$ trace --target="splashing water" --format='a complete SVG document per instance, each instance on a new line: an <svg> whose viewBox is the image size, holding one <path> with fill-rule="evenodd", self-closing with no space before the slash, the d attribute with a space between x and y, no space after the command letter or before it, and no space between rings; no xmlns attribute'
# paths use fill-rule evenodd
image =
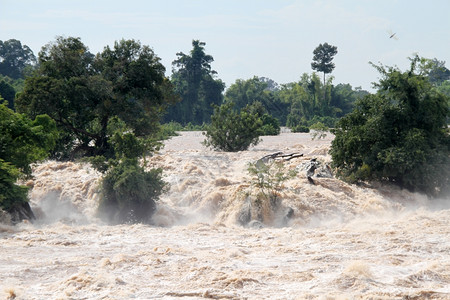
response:
<svg viewBox="0 0 450 300"><path fill-rule="evenodd" d="M170 183L170 190L160 198L153 226L139 224L110 226L101 223L94 217L99 197L98 186L100 175L86 164L48 162L38 165L34 170L35 179L27 183L31 187L31 204L39 219L35 224L23 223L16 226L0 225L1 244L0 269L0 294L3 298L34 299L203 299L450 299L450 200L430 201L425 196L390 187L369 187L349 185L333 178L313 178L315 184L309 183L303 168L313 157L324 163L331 161L327 153L332 136L313 142L307 134L284 133L275 137L263 137L263 142L250 150L236 153L214 152L203 147L201 132L186 132L169 140L161 152L149 159L151 167L163 167L165 180ZM286 162L287 168L301 170L296 177L285 182L277 209L261 209L260 219L256 217L254 195L247 169L248 163L278 151L304 153L303 157ZM251 222L244 226L239 224L239 218L246 212Z"/></svg>

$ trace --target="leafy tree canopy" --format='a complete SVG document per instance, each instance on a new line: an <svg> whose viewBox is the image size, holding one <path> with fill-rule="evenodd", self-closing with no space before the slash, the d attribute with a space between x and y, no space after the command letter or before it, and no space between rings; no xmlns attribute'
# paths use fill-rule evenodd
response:
<svg viewBox="0 0 450 300"><path fill-rule="evenodd" d="M282 85L278 95L282 103L288 104L287 117L286 125L295 131L309 131L304 127L308 127L318 122L321 122L330 127L334 127L337 119L350 112L353 107L354 102L359 98L369 93L358 88L354 89L348 84L339 84L335 86L332 83L333 77L329 77L325 86L320 80L319 76L315 73L310 74L304 73L301 78L300 81Z"/></svg>
<svg viewBox="0 0 450 300"><path fill-rule="evenodd" d="M214 60L212 56L205 53L205 43L198 40L193 40L192 44L193 48L188 55L182 52L177 53L177 59L172 63L174 67L173 71L172 80L177 93L180 97L181 101L171 108L165 118L166 121L175 121L185 125L189 123L196 125L209 122L213 109L212 104L220 105L223 99L222 93L226 85L219 79L215 79L217 72L211 69L211 64Z"/></svg>
<svg viewBox="0 0 450 300"><path fill-rule="evenodd" d="M159 59L148 46L143 46L136 40L122 40L115 43L113 48L107 46L101 54L93 55L79 38L69 37L70 38L58 37L55 41L44 46L39 54L39 66L34 75L26 79L24 91L20 93L16 101L17 109L33 117L38 114L47 113L58 125L62 133L55 157L104 155L114 157L113 149L110 144L111 128L114 128L113 120L117 120L123 125L121 129L130 131L137 136L147 136L158 132L158 122L165 108L173 99L170 83L164 76L164 69Z"/></svg>
<svg viewBox="0 0 450 300"><path fill-rule="evenodd" d="M5 102L0 99L0 208L12 213L18 207L27 202L27 188L16 184L18 179L32 175L30 164L47 157L49 151L54 147L57 136L56 124L47 115L39 115L33 121L21 114L15 113L7 107Z"/></svg>
<svg viewBox="0 0 450 300"><path fill-rule="evenodd" d="M332 61L334 57L337 53L337 47L326 43L323 44L319 44L319 46L315 48L313 52L314 56L313 57L313 61L311 64L312 69L319 72L323 72L324 76L324 86L325 84L325 74L331 73L335 69L335 65Z"/></svg>
<svg viewBox="0 0 450 300"><path fill-rule="evenodd" d="M278 119L269 114L267 110L261 102L257 101L246 107L246 111L247 109L250 114L255 114L262 121L262 125L259 130L259 134L264 136L271 135L276 135L280 134L281 129L280 127L280 123Z"/></svg>
<svg viewBox="0 0 450 300"><path fill-rule="evenodd" d="M20 41L13 39L5 41L0 41L0 74L7 76L14 79L23 78L24 72L26 68L32 66L36 63L36 59L31 49L27 45L22 45Z"/></svg>
<svg viewBox="0 0 450 300"><path fill-rule="evenodd" d="M254 77L246 80L240 79L236 80L227 90L225 94L225 102L234 102L234 109L239 110L244 108L248 105L258 102L263 106L267 113L277 119L278 119L279 123L286 124L286 112L289 104L281 102L278 93L280 88L276 82L268 78L254 76Z"/></svg>
<svg viewBox="0 0 450 300"><path fill-rule="evenodd" d="M234 102L234 108L239 110L251 104L256 101L263 103L268 102L270 95L270 91L266 90L268 86L266 82L262 81L259 77L255 76L247 80L237 79L227 90L225 94L225 102Z"/></svg>
<svg viewBox="0 0 450 300"><path fill-rule="evenodd" d="M404 72L394 67L374 66L380 73L382 77L375 86L378 90L376 94L366 96L357 102L354 110L339 121L337 127L334 131L335 136L330 152L332 156L334 165L342 177L350 181L369 180L389 181L411 190L424 192L430 195L441 195L449 191L450 159L450 137L447 132L446 118L449 112L447 97L433 88L425 73L419 68L421 59L417 56L411 59L411 69Z"/></svg>
<svg viewBox="0 0 450 300"><path fill-rule="evenodd" d="M423 74L426 75L431 83L438 86L449 80L450 80L450 70L445 67L445 61L440 61L435 58L433 59L421 58L420 61L419 67L418 67Z"/></svg>
<svg viewBox="0 0 450 300"><path fill-rule="evenodd" d="M156 200L162 192L165 185L161 178L161 170L145 170L141 162L159 146L160 131L159 122L166 108L176 99L170 82L164 75L165 69L151 48L133 40L122 40L114 43L113 47L108 46L100 53L94 56L78 37L58 37L55 41L44 46L39 54L39 68L26 80L24 90L16 100L18 110L32 116L47 112L59 127L60 137L54 156L60 158L90 157L90 161L95 168L105 174L101 185L102 195L99 208L100 215L115 223L130 222L149 222L156 205Z"/></svg>
<svg viewBox="0 0 450 300"><path fill-rule="evenodd" d="M214 113L211 117L211 125L207 127L205 134L206 138L204 144L217 150L229 152L234 152L247 150L252 145L256 145L259 141L259 137L261 134L261 128L263 123L256 112L252 112L250 106L248 106L238 112L233 109L234 104L231 102L214 107Z"/></svg>

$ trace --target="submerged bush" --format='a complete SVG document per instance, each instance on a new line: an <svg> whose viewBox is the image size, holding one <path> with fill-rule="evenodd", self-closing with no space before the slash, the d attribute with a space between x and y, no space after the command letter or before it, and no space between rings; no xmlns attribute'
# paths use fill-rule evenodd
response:
<svg viewBox="0 0 450 300"><path fill-rule="evenodd" d="M297 172L293 169L288 169L282 161L273 160L266 163L259 159L256 163L249 163L247 170L251 178L251 185L257 189L259 197L259 201L269 201L274 207L278 201L279 193L281 192L283 183L287 180L296 176Z"/></svg>
<svg viewBox="0 0 450 300"><path fill-rule="evenodd" d="M114 151L114 158L106 159L106 157L98 156L90 159L91 164L99 171L104 173L101 183L101 192L100 203L98 209L98 215L103 219L114 224L123 223L151 223L151 218L156 208L156 202L165 189L166 184L162 179L162 169L157 169L145 170L145 156L150 154L160 147L160 142L150 138L138 137L125 128L114 132L111 138L111 145ZM139 162L143 160L143 165Z"/></svg>
<svg viewBox="0 0 450 300"><path fill-rule="evenodd" d="M150 223L153 214L156 208L156 202L164 190L166 185L161 176L163 170L159 169L154 169L147 171L141 167L136 159L125 159L117 165L111 168L102 179L102 195L99 207L99 215L103 218L115 223Z"/></svg>
<svg viewBox="0 0 450 300"><path fill-rule="evenodd" d="M327 135L328 130L329 132L329 128L324 124L320 122L318 122L310 126L312 140L315 140L316 138L320 140L321 138L324 139Z"/></svg>
<svg viewBox="0 0 450 300"><path fill-rule="evenodd" d="M170 121L172 122L166 123L161 125L161 132L160 130L161 139L168 139L174 136L178 136L179 134L176 132L182 130L182 125L176 122Z"/></svg>
<svg viewBox="0 0 450 300"><path fill-rule="evenodd" d="M249 163L247 170L251 178L250 183L255 190L251 193L254 197L254 200L252 204L256 209L257 219L264 222L264 216L271 215L280 208L284 182L295 177L298 172L294 169L289 169L283 161L275 160L263 161L261 159L254 163Z"/></svg>
<svg viewBox="0 0 450 300"><path fill-rule="evenodd" d="M204 122L202 125L195 125L190 122L187 124L182 129L182 131L203 131L205 129L206 125Z"/></svg>
<svg viewBox="0 0 450 300"><path fill-rule="evenodd" d="M298 125L296 126L291 128L291 131L295 133L308 133L310 132L310 128L306 126L302 125Z"/></svg>

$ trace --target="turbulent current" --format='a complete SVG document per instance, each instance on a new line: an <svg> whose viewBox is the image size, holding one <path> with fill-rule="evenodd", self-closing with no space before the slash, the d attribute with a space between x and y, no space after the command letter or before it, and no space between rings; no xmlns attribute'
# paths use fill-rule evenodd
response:
<svg viewBox="0 0 450 300"><path fill-rule="evenodd" d="M312 176L312 183L305 174L312 159L324 166L330 161L328 151L332 137L313 141L309 134L284 133L275 137L264 137L262 142L248 151L229 153L213 151L202 146L203 136L198 132L186 132L165 142L165 147L148 160L150 166L164 169L164 180L170 184L170 189L161 197L151 225L106 225L96 218L99 174L86 164L48 161L34 167L34 179L26 183L30 187L31 207L39 219L33 223L24 222L15 226L0 225L0 299L450 299L450 199L429 200L425 196L392 187L349 185L335 178ZM285 162L286 168L299 171L295 177L284 182L278 196L281 202L275 208L259 203L260 209L256 214L255 187L247 170L248 164L275 152L304 154Z"/></svg>

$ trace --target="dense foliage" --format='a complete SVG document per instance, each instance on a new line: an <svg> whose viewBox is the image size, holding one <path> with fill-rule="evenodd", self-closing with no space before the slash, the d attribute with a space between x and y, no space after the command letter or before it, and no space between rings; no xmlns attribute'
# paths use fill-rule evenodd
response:
<svg viewBox="0 0 450 300"><path fill-rule="evenodd" d="M266 162L259 160L254 163L249 163L247 170L251 178L251 185L257 189L256 199L255 203L261 206L269 204L273 211L275 210L279 204L280 198L280 193L283 188L283 184L286 180L294 178L297 174L296 169L288 169L282 160L270 160Z"/></svg>
<svg viewBox="0 0 450 300"><path fill-rule="evenodd" d="M165 69L151 48L133 40L122 40L115 43L113 48L106 46L102 52L93 56L79 38L68 38L58 37L56 41L45 46L39 54L39 66L32 76L26 79L24 90L15 101L18 110L32 116L43 112L48 113L58 126L61 137L53 154L57 158L91 157L90 162L100 171L105 173L102 183L102 200L98 210L102 216L111 217L113 222L148 222L155 208L155 202L162 191L161 171L157 170L146 171L139 161L154 151L159 145L157 141L160 137L159 121L164 111L175 99L170 82L164 75Z"/></svg>
<svg viewBox="0 0 450 300"><path fill-rule="evenodd" d="M266 136L272 135L276 135L280 134L281 129L280 127L280 123L278 119L269 114L267 110L261 102L256 101L251 104L252 105L248 105L242 109L247 109L250 114L255 114L260 120L261 118L262 125L259 130L259 134Z"/></svg>
<svg viewBox="0 0 450 300"><path fill-rule="evenodd" d="M352 110L354 101L369 93L358 88L353 89L349 84L344 84L332 85L332 78L329 78L327 84L323 85L316 73L309 75L305 73L298 82L279 85L269 79L256 76L247 80L239 79L229 87L225 93L225 102L234 102L236 110L260 101L269 116L277 119L280 125L289 127L294 131L308 131L310 126L318 122L321 122L332 128L338 119Z"/></svg>
<svg viewBox="0 0 450 300"><path fill-rule="evenodd" d="M14 110L14 100L16 93L22 91L23 87L24 77L35 68L36 59L31 49L27 45L22 45L20 41L13 39L5 41L0 41L0 96L8 101L8 107Z"/></svg>
<svg viewBox="0 0 450 300"><path fill-rule="evenodd" d="M160 143L151 138L138 137L132 133L120 129L122 124L115 124L110 142L115 157L109 158L102 156L98 156L94 157L89 160L94 167L105 174L102 179L101 184L101 197L98 210L98 215L106 221L114 224L121 223L150 223L151 219L156 207L156 202L163 191L166 184L162 180L162 169L154 169L146 170L146 155L151 154L154 150L159 148Z"/></svg>
<svg viewBox="0 0 450 300"><path fill-rule="evenodd" d="M354 110L340 120L334 132L335 138L332 143L331 153L334 165L342 177L350 181L369 180L389 181L411 190L424 192L430 195L439 195L449 191L450 160L450 137L447 131L446 118L448 114L448 98L432 86L425 73L418 69L420 58L416 57L411 60L411 69L405 72L393 67L375 66L382 76L381 81L375 85L378 89L376 94L367 96L358 101Z"/></svg>
<svg viewBox="0 0 450 300"><path fill-rule="evenodd" d="M254 77L246 80L238 79L226 90L224 101L227 102L233 102L235 105L235 109L239 110L256 102L261 103L267 114L277 119L279 123L284 125L286 122L286 117L289 106L289 103L283 103L278 95L279 89L278 85L272 80L266 78L254 76Z"/></svg>
<svg viewBox="0 0 450 300"><path fill-rule="evenodd" d="M199 125L210 122L210 117L213 112L213 105L218 105L222 103L223 97L222 93L226 85L219 79L214 78L217 72L211 69L211 64L213 61L213 57L206 54L204 49L205 43L198 40L193 40L192 44L193 48L188 55L181 52L177 53L178 58L173 63L174 68L172 78L176 93L180 96L181 101L169 109L165 118L166 122L175 121L184 125L191 123L195 125Z"/></svg>
<svg viewBox="0 0 450 300"><path fill-rule="evenodd" d="M16 208L27 202L27 188L23 186L17 185L17 180L31 175L31 168L30 164L47 157L49 151L54 147L57 136L56 124L47 115L39 115L33 120L28 119L26 116L16 113L9 109L4 102L0 99L0 201L0 208L12 213Z"/></svg>
<svg viewBox="0 0 450 300"><path fill-rule="evenodd" d="M151 218L156 208L156 201L162 193L166 184L162 179L162 169L152 169L148 172L140 165L136 159L124 159L116 166L110 169L102 179L102 196L99 207L99 216L112 223L151 223Z"/></svg>
<svg viewBox="0 0 450 300"><path fill-rule="evenodd" d="M333 85L333 77L325 78L335 67L332 61L338 49L326 43L315 48L312 69L323 73L323 83L316 73L302 75L300 81L279 85L270 79L256 76L247 80L238 79L223 93L225 85L211 68L213 57L205 53L205 43L195 39L189 54L177 53L171 80L165 77L165 69L152 49L134 40L122 40L95 55L77 38L58 37L55 41L44 46L36 59L30 48L16 40L0 41L0 95L9 103L1 105L0 134L0 206L7 209L26 201L26 189L16 184L18 179L31 173L30 163L45 157L50 149L53 159L72 159L88 156L94 167L105 174L102 183L101 213L115 222L149 222L158 198L166 185L161 178L161 170L146 170L145 158L161 145L158 141L178 130L206 130L205 144L221 151L242 151L259 142L259 136L280 134L280 125L286 125L294 131L308 132L312 127L314 134L321 134L329 127L335 127L339 118L332 154L340 175L351 181L366 180L385 180L432 194L442 193L448 186L449 140L444 131L450 105L450 72L443 61L414 58L411 71L402 73L396 68L377 67L383 77L375 95L346 84ZM159 123L162 117L169 123L161 127ZM6 106L28 116L16 114Z"/></svg>
<svg viewBox="0 0 450 300"><path fill-rule="evenodd" d="M251 111L250 105L238 111L233 109L234 104L231 102L214 107L214 113L211 117L211 123L207 128L205 133L206 137L204 144L217 150L230 152L234 152L246 150L252 145L256 145L259 141L259 137L261 134L261 128L263 124L257 113Z"/></svg>
<svg viewBox="0 0 450 300"><path fill-rule="evenodd" d="M46 112L56 121L61 132L61 138L54 156L62 158L102 155L113 157L108 130L111 120L118 118L137 136L147 136L158 132L160 118L163 110L171 100L169 83L164 76L164 69L159 59L148 46L142 46L139 42L132 40L122 40L114 44L114 48L106 47L103 52L96 55L91 54L79 38L67 38L59 37L56 41L45 46L39 54L39 67L33 76L27 78L24 90L16 100L17 110L32 116Z"/></svg>
<svg viewBox="0 0 450 300"><path fill-rule="evenodd" d="M432 59L426 59L422 58L421 61L421 67L420 67L423 72L425 72L430 82L434 85L439 86L443 84L444 84L450 80L450 70L445 67L445 63L444 61L440 61L436 58Z"/></svg>
<svg viewBox="0 0 450 300"><path fill-rule="evenodd" d="M305 129L318 122L322 122L329 127L334 127L337 120L352 110L355 101L368 93L358 88L353 89L349 84L339 84L335 86L332 85L332 78L328 78L328 83L324 86L321 82L318 76L314 73L310 75L304 73L299 82L282 85L279 94L281 102L289 104L289 108L286 120L286 125L295 131L305 131Z"/></svg>
<svg viewBox="0 0 450 300"><path fill-rule="evenodd" d="M31 49L27 45L22 45L20 41L12 39L5 41L0 41L0 74L14 79L24 78L24 73L26 69L32 67L36 63L36 59Z"/></svg>

